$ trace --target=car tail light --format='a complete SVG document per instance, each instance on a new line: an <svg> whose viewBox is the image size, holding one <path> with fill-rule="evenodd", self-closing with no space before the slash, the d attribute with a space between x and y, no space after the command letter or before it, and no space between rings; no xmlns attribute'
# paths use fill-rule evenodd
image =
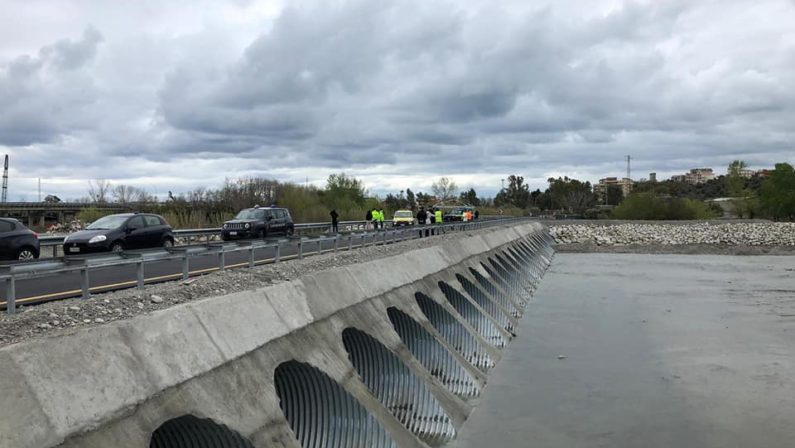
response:
<svg viewBox="0 0 795 448"><path fill-rule="evenodd" d="M35 232L33 232L33 236L37 239L39 238L39 234Z"/></svg>

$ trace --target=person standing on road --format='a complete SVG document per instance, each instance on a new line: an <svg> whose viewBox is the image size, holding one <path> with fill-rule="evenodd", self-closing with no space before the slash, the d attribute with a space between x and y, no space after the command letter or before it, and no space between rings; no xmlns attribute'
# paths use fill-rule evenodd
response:
<svg viewBox="0 0 795 448"><path fill-rule="evenodd" d="M441 224L443 220L443 217L441 209L437 209L435 212L435 221L437 224Z"/></svg>
<svg viewBox="0 0 795 448"><path fill-rule="evenodd" d="M378 224L379 220L378 215L379 211L375 208L371 211L373 228L375 230L379 229L378 228Z"/></svg>
<svg viewBox="0 0 795 448"><path fill-rule="evenodd" d="M480 211L476 210L474 212L474 220L478 220L479 216L479 212Z"/></svg>
<svg viewBox="0 0 795 448"><path fill-rule="evenodd" d="M384 230L385 213L383 208L382 207L379 211L379 216L378 214L380 230L381 229Z"/></svg>
<svg viewBox="0 0 795 448"><path fill-rule="evenodd" d="M335 209L331 209L333 210L330 212L332 227L332 233L337 234L338 232L338 214Z"/></svg>
<svg viewBox="0 0 795 448"><path fill-rule="evenodd" d="M371 221L372 221L372 211L368 209L366 213L365 220L365 226L369 226Z"/></svg>
<svg viewBox="0 0 795 448"><path fill-rule="evenodd" d="M418 212L416 216L417 222L417 224L421 226L425 224L427 216L427 214L424 208L425 207L420 207ZM424 236L423 235L423 230L419 230L420 237Z"/></svg>

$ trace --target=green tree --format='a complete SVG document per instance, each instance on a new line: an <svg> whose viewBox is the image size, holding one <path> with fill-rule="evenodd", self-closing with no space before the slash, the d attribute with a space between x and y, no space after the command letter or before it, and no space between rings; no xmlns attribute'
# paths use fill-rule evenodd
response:
<svg viewBox="0 0 795 448"><path fill-rule="evenodd" d="M747 167L746 161L736 160L729 164L727 171L726 181L729 194L732 197L742 197L746 196L746 180L742 173Z"/></svg>
<svg viewBox="0 0 795 448"><path fill-rule="evenodd" d="M596 198L591 187L590 182L582 182L576 179L571 179L567 177L561 178L548 178L549 186L548 191L552 200L553 206L561 210L576 213L582 213L596 202Z"/></svg>
<svg viewBox="0 0 795 448"><path fill-rule="evenodd" d="M326 181L325 195L328 199L327 204L332 206L335 201L347 202L351 202L358 205L363 205L366 197L366 191L362 181L354 177L346 175L344 172L330 174Z"/></svg>
<svg viewBox="0 0 795 448"><path fill-rule="evenodd" d="M408 202L410 209L415 210L417 209L417 204L416 200L415 195L411 189L407 187L406 192L406 198Z"/></svg>
<svg viewBox="0 0 795 448"><path fill-rule="evenodd" d="M470 189L466 191L461 193L460 199L463 203L475 206L480 206L480 201L474 188L470 188Z"/></svg>
<svg viewBox="0 0 795 448"><path fill-rule="evenodd" d="M662 198L651 192L631 193L622 203L613 210L612 217L617 219L636 220L681 220L708 219L716 216L716 211L711 208L701 201L685 198Z"/></svg>
<svg viewBox="0 0 795 448"><path fill-rule="evenodd" d="M617 185L608 185L606 191L607 198L606 205L611 205L615 206L620 204L620 202L624 199L623 190L621 186Z"/></svg>
<svg viewBox="0 0 795 448"><path fill-rule="evenodd" d="M531 203L530 194L528 185L524 183L524 177L517 175L510 175L508 178L508 187L500 191L495 198L495 205L500 206L510 206L520 208L527 208Z"/></svg>
<svg viewBox="0 0 795 448"><path fill-rule="evenodd" d="M795 217L795 171L791 165L787 163L780 163L775 165L775 168L767 179L762 183L759 201L762 210L765 215L775 220L788 220L792 221Z"/></svg>

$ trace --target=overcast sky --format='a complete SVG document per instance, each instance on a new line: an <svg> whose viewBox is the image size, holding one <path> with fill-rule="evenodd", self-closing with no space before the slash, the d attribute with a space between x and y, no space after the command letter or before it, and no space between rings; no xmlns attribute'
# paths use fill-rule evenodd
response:
<svg viewBox="0 0 795 448"><path fill-rule="evenodd" d="M102 178L143 187L161 196L201 186L219 186L226 177L259 176L322 185L329 173L343 171L361 178L373 192L424 191L440 176L452 177L462 187L473 187L483 195L493 195L508 174L522 174L533 187L544 187L547 177L564 175L594 181L606 176L623 176L627 153L633 156L633 178L647 177L651 170L664 177L696 167L712 167L722 174L730 160L741 158L757 169L782 161L795 162L795 0L570 0L399 0L264 1L244 0L0 0L0 153L11 154L10 200L37 200L36 178L42 178L42 191L70 199L86 195L88 179Z"/></svg>

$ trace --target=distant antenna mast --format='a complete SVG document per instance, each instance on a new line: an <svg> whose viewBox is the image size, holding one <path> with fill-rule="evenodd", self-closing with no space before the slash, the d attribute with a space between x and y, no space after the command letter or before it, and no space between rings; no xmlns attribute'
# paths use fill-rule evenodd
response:
<svg viewBox="0 0 795 448"><path fill-rule="evenodd" d="M2 197L0 200L0 202L5 203L7 202L8 184L8 175L9 161L9 157L6 153L4 163L4 169L2 189Z"/></svg>
<svg viewBox="0 0 795 448"><path fill-rule="evenodd" d="M631 156L629 155L626 156L627 166L627 179L631 179Z"/></svg>

